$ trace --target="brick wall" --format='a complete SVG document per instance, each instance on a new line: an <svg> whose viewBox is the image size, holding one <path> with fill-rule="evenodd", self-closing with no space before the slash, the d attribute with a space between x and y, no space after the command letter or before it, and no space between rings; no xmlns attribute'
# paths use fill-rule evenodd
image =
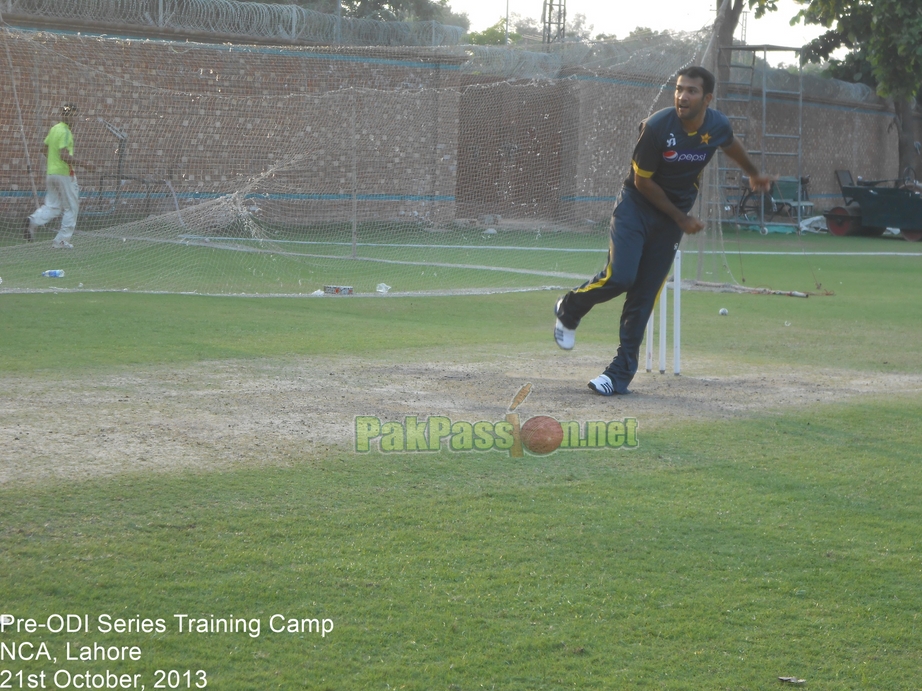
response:
<svg viewBox="0 0 922 691"><path fill-rule="evenodd" d="M56 120L62 102L78 103L81 117L74 129L78 156L98 163L107 178L81 173L81 185L89 196L98 187L111 194L117 179L137 197L150 189L166 208L171 204L160 181L168 180L185 204L246 188L272 197L259 205L292 218L320 220L351 218L354 199L362 217L425 217L440 224L453 218L459 102L457 58L445 55L435 61L427 49L351 49L341 51L263 47L219 46L151 41L98 39L67 35L3 33L15 66L0 79L0 191L7 192L0 200L6 212L20 214L32 205L33 179L41 195L44 184L42 140ZM128 135L123 145L106 123ZM18 124L21 110L26 142ZM30 180L27 158L36 174Z"/></svg>
<svg viewBox="0 0 922 691"><path fill-rule="evenodd" d="M128 193L119 202L147 214L169 209L173 203L162 182L167 180L186 205L217 195L246 190L259 195L256 204L280 222L345 221L356 211L359 219L424 219L436 225L484 214L572 223L606 218L628 169L640 119L671 102L671 88L623 75L576 75L556 81L518 83L462 73L459 56L427 49L383 48L286 48L111 39L49 33L3 32L14 67L0 72L0 214L20 216L33 207L33 180L40 195L45 185L41 142L65 100L80 104L82 119L75 128L79 156L96 161L109 177L82 175L84 189L109 191L108 204L116 187ZM897 177L897 137L887 105L817 102L806 99L803 112L803 171L811 176L810 194L820 210L840 202L834 171L842 167L866 178ZM772 101L768 113L770 130L784 131L796 123L796 106L788 101ZM761 111L757 108L748 122L751 134L761 132ZM129 135L123 146L99 118ZM773 163L768 172L789 172ZM28 157L36 174L29 178Z"/></svg>

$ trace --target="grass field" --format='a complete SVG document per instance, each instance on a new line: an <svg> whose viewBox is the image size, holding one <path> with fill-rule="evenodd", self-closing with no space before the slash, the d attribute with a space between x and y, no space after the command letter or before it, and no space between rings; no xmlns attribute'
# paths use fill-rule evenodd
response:
<svg viewBox="0 0 922 691"><path fill-rule="evenodd" d="M765 689L793 676L821 689L916 689L922 664L918 641L922 600L922 509L919 502L922 395L918 345L922 339L922 258L909 243L876 239L804 238L814 250L912 252L906 256L743 254L728 257L749 285L816 292L809 299L702 292L683 293L683 376L637 375L634 397L594 398L584 387L612 355L620 301L598 308L583 321L573 353L561 353L550 340L552 292L442 298L249 299L112 293L0 295L0 479L0 610L17 618L0 633L0 683L13 688L76 688L86 675L131 674L137 688L291 689ZM535 389L519 413L589 421L637 417L641 442L635 450L575 450L515 458L504 452L355 453L352 415L451 415L453 419L502 420L512 395L527 380ZM178 616L238 621L238 632L180 631ZM794 251L792 238L746 236L740 252ZM55 628L70 613L75 631L25 630L28 618ZM299 428L331 432L318 444L290 429ZM139 659L104 659L126 655L109 647L137 646ZM116 618L134 630L115 631Z"/></svg>
<svg viewBox="0 0 922 691"><path fill-rule="evenodd" d="M356 229L340 224L290 227L225 225L207 226L227 209L195 209L201 218L191 219L185 228L168 217L156 217L109 228L91 228L74 236L75 250L62 253L51 248L52 229L42 229L35 243L22 243L19 224L15 235L0 236L0 293L31 291L115 291L193 293L208 295L307 296L328 285L351 286L357 294L374 295L381 282L400 294L483 292L574 285L598 271L604 264L609 236L605 224L581 225L579 232L522 224L485 235L485 227L472 225L445 229L387 222L360 224ZM810 291L825 280L812 253L869 251L912 254L922 252L918 244L892 238L834 238L823 235L765 237L728 226L723 239L729 265L724 267L716 238L703 243L708 254L699 257L697 239L689 244L684 275L717 282L745 281L748 285L770 285L779 289ZM768 247L775 251L791 253L789 270L785 276L749 276L748 253ZM65 276L54 280L41 276L46 269L63 269Z"/></svg>
<svg viewBox="0 0 922 691"><path fill-rule="evenodd" d="M157 218L109 228L92 229L75 234L73 252L56 252L49 246L54 231L42 229L35 243L23 244L19 234L0 239L0 266L3 270L3 290L115 290L198 293L208 295L308 295L326 285L349 285L359 294L375 295L377 284L384 283L401 293L487 291L491 289L530 289L574 281L597 270L604 261L608 230L601 225L575 232L508 229L491 235L478 226L441 229L394 223L365 223L354 229L339 224L291 227L222 227L194 230L203 223L178 226L174 220ZM65 270L65 277L51 281L41 275L49 267ZM206 212L198 210L208 220L214 220Z"/></svg>

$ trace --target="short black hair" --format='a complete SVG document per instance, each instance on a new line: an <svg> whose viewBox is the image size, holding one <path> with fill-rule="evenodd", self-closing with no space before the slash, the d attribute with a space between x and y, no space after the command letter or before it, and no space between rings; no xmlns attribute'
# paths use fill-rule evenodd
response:
<svg viewBox="0 0 922 691"><path fill-rule="evenodd" d="M700 66L690 66L679 70L676 74L676 78L683 76L695 79L700 78L703 82L703 92L705 95L713 93L716 85L716 80L713 74L708 70Z"/></svg>

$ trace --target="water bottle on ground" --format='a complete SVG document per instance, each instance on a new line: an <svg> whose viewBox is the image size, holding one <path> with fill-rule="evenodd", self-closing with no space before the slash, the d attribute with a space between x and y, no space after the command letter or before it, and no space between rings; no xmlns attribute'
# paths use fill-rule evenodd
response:
<svg viewBox="0 0 922 691"><path fill-rule="evenodd" d="M45 277L57 278L64 277L65 273L64 270L47 270L43 271L41 275Z"/></svg>

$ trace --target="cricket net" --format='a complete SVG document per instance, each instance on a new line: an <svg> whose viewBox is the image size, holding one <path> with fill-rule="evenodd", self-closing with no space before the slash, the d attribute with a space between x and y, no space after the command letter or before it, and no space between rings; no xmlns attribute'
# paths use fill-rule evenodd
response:
<svg viewBox="0 0 922 691"><path fill-rule="evenodd" d="M546 52L469 46L415 47L306 47L191 43L29 31L3 26L0 30L0 274L2 292L53 290L141 291L227 295L310 295L345 286L357 294L444 294L571 287L597 271L605 261L610 210L628 169L639 121L671 102L670 80L676 70L699 59L709 37L709 31L593 44L562 44ZM41 227L33 243L23 236L25 218L42 202L45 186L42 141L66 101L80 108L74 131L77 157L96 163L96 173L79 171L81 207L72 251L51 248L59 221ZM64 278L43 278L46 269L64 269Z"/></svg>

